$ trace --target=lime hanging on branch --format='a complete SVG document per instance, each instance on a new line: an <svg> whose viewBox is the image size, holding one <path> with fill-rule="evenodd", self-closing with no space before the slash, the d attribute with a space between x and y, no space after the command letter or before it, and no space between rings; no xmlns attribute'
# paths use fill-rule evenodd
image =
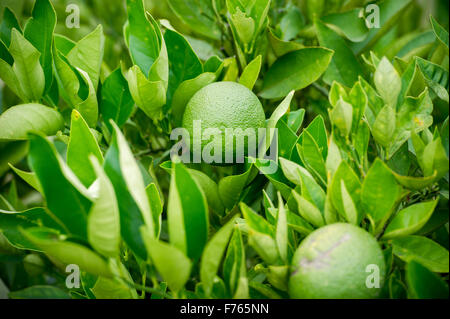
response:
<svg viewBox="0 0 450 319"><path fill-rule="evenodd" d="M225 81L210 84L199 90L188 102L183 118L182 125L189 133L190 147L194 162L200 160L215 164L229 164L237 162L243 162L244 156L257 154L257 147L260 133L265 129L265 115L261 103L255 94L246 87L238 83Z"/></svg>
<svg viewBox="0 0 450 319"><path fill-rule="evenodd" d="M361 299L378 297L383 286L385 271L385 263L383 253L376 239L370 234L361 228L350 224L338 223L320 228L309 235L300 245L294 255L289 283L289 293L292 298L321 299Z"/></svg>

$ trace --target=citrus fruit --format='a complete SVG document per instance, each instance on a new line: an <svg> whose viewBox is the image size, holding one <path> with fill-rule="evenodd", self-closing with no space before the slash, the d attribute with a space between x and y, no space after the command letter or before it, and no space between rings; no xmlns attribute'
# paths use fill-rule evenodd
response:
<svg viewBox="0 0 450 319"><path fill-rule="evenodd" d="M190 134L191 146L191 152L196 150L194 145L201 145L202 155L206 153L216 156L213 163L224 163L226 159L224 155L229 154L235 159L237 153L243 155L248 155L248 151L249 141L251 141L250 147L255 147L255 152L258 141L258 128L265 128L265 116L264 111L260 102L256 95L246 87L238 83L234 82L223 81L210 84L197 91L187 104L185 112L183 116L182 125ZM202 126L200 132L193 129L199 124ZM248 138L249 133L253 134L254 140ZM236 152L243 144L243 151Z"/></svg>
<svg viewBox="0 0 450 319"><path fill-rule="evenodd" d="M328 298L333 299L355 299L376 298L379 294L383 283L385 272L385 263L382 251L376 239L363 229L350 224L336 223L317 229L304 239L293 256L289 285L289 293L291 298L322 299Z"/></svg>

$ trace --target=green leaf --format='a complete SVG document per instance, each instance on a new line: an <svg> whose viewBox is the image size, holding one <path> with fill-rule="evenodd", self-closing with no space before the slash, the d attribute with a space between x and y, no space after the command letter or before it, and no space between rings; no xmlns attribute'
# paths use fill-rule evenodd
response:
<svg viewBox="0 0 450 319"><path fill-rule="evenodd" d="M84 246L73 242L62 240L58 233L50 229L37 227L21 231L27 238L41 249L49 256L56 259L64 265L75 264L79 266L81 270L98 276L111 277L111 272L107 263L102 257Z"/></svg>
<svg viewBox="0 0 450 319"><path fill-rule="evenodd" d="M396 173L396 172L392 171L398 183L402 185L404 187L411 190L420 190L430 185L436 180L437 172L433 172L435 173L431 176L423 177L403 176Z"/></svg>
<svg viewBox="0 0 450 319"><path fill-rule="evenodd" d="M327 174L324 159L317 143L308 130L304 130L302 134L302 145L297 145L301 159L309 169L311 171L317 176L326 184Z"/></svg>
<svg viewBox="0 0 450 319"><path fill-rule="evenodd" d="M312 232L314 230L313 228L308 222L298 215L293 213L289 211L287 211L287 219L288 227L289 227L294 230L300 234L305 236Z"/></svg>
<svg viewBox="0 0 450 319"><path fill-rule="evenodd" d="M423 299L449 299L449 291L448 284L435 274L418 262L414 260L408 263L406 273L406 279L408 286L408 290L410 298Z"/></svg>
<svg viewBox="0 0 450 319"><path fill-rule="evenodd" d="M342 161L340 164L333 177L328 191L331 192L331 200L334 207L335 207L339 214L345 214L345 204L342 199L341 181L343 181L346 187L347 192L349 193L352 199L356 209L359 211L360 202L361 184L356 174L355 173L346 161Z"/></svg>
<svg viewBox="0 0 450 319"><path fill-rule="evenodd" d="M291 90L289 93L276 108L268 120L266 125L265 142L265 146L258 151L259 158L262 158L265 153L269 150L276 132L275 128L276 128L278 121L285 115L289 108L293 97L295 92Z"/></svg>
<svg viewBox="0 0 450 319"><path fill-rule="evenodd" d="M203 36L215 40L220 40L221 32L218 25L215 20L215 15L211 1L195 0L187 2L182 0L169 0L168 3L173 11L175 12L176 16L186 24L193 30Z"/></svg>
<svg viewBox="0 0 450 319"><path fill-rule="evenodd" d="M103 120L107 127L112 130L110 119L113 119L119 127L122 127L128 119L133 111L134 107L134 102L131 96L127 82L120 68L118 68L110 74L105 80L102 85L101 92L101 99L100 108Z"/></svg>
<svg viewBox="0 0 450 319"><path fill-rule="evenodd" d="M383 57L377 67L374 76L374 82L378 92L386 104L390 107L395 110L396 109L397 101L399 95L401 91L401 79L399 75L393 66L386 57Z"/></svg>
<svg viewBox="0 0 450 319"><path fill-rule="evenodd" d="M248 298L248 282L246 272L245 252L241 234L239 228L235 228L228 247L226 255L224 260L223 269L224 280L231 293L234 298Z"/></svg>
<svg viewBox="0 0 450 319"><path fill-rule="evenodd" d="M254 168L252 164L244 173L237 175L233 175L227 176L221 179L218 184L218 189L220 198L222 202L226 209L231 210L239 201L241 195L244 189L250 181L254 178L256 170Z"/></svg>
<svg viewBox="0 0 450 319"><path fill-rule="evenodd" d="M227 246L237 218L233 218L218 230L216 234L209 240L205 247L204 251L202 255L200 267L200 276L206 295L208 296L211 294L214 282L214 279L218 271L220 263L225 252Z"/></svg>
<svg viewBox="0 0 450 319"><path fill-rule="evenodd" d="M73 48L76 44L77 43L61 34L54 34L54 42L56 49L62 53L62 55L67 56L67 55Z"/></svg>
<svg viewBox="0 0 450 319"><path fill-rule="evenodd" d="M161 230L161 226L162 220L161 216L163 211L163 204L160 196L161 196L155 183L151 182L146 188L146 192L148 197L154 224L156 237L158 238L160 234Z"/></svg>
<svg viewBox="0 0 450 319"><path fill-rule="evenodd" d="M15 165L18 163L27 155L28 151L29 145L27 141L18 141L9 143L3 145L0 142L0 149L2 153L0 157L0 176L9 170L9 165Z"/></svg>
<svg viewBox="0 0 450 319"><path fill-rule="evenodd" d="M129 283L133 281L131 276L128 271L122 263L118 262L114 259L111 259L110 263L111 267L111 271L118 277L112 279L104 277L99 277L92 288L90 288L91 292L94 294L96 299L138 299L136 289L132 288Z"/></svg>
<svg viewBox="0 0 450 319"><path fill-rule="evenodd" d="M394 110L390 105L386 104L380 111L373 125L372 130L372 134L376 142L385 147L388 147L392 142L395 133L396 127L396 114Z"/></svg>
<svg viewBox="0 0 450 319"><path fill-rule="evenodd" d="M206 200L204 195L197 183L182 163L173 163L172 170L168 206L168 225L170 240L171 244L179 249L192 259L197 259L201 256L203 249L207 242L209 221L208 220L208 209Z"/></svg>
<svg viewBox="0 0 450 319"><path fill-rule="evenodd" d="M157 270L172 291L178 292L183 288L189 277L191 270L191 262L187 256L182 251L176 247L167 243L154 239L152 234L147 234L147 229L143 228L142 233L147 249L149 255L152 262L155 266Z"/></svg>
<svg viewBox="0 0 450 319"><path fill-rule="evenodd" d="M397 213L397 214L389 224L382 238L384 239L388 239L410 235L415 233L421 229L425 225L432 215L437 204L438 200L423 202L409 206Z"/></svg>
<svg viewBox="0 0 450 319"><path fill-rule="evenodd" d="M364 40L367 36L369 30L368 29L365 22L364 17L361 16L361 11L364 10L360 8L356 8L351 10L343 12L335 13L322 17L321 20L326 23L334 26L338 28L350 41L355 42L360 42Z"/></svg>
<svg viewBox="0 0 450 319"><path fill-rule="evenodd" d="M329 84L335 81L342 83L348 87L352 87L354 83L358 81L358 77L363 74L362 68L355 56L344 40L336 33L321 22L317 20L315 24L320 45L325 48L333 50L334 52L330 65L324 75L324 81Z"/></svg>
<svg viewBox="0 0 450 319"><path fill-rule="evenodd" d="M160 115L162 107L166 102L166 93L165 86L163 81L149 81L137 65L130 68L126 76L131 94L136 105L150 118L158 118Z"/></svg>
<svg viewBox="0 0 450 319"><path fill-rule="evenodd" d="M167 29L164 34L164 39L167 46L167 51L169 62L169 79L167 95L167 103L170 104L174 93L181 83L187 80L195 78L203 72L203 67L201 62L186 39L178 32Z"/></svg>
<svg viewBox="0 0 450 319"><path fill-rule="evenodd" d="M53 61L52 58L52 44L53 34L56 24L56 13L50 1L48 0L37 0L34 5L31 18L27 22L24 29L24 37L41 53L40 60L45 76L45 92L49 89L53 79L52 66Z"/></svg>
<svg viewBox="0 0 450 319"><path fill-rule="evenodd" d="M419 57L416 57L416 63L418 67L423 75L426 83L431 90L442 100L448 103L449 101L449 95L448 91L449 85L449 74L447 70L438 65L423 59Z"/></svg>
<svg viewBox="0 0 450 319"><path fill-rule="evenodd" d="M270 265L277 264L280 260L277 244L274 238L268 235L260 233L252 229L248 233L248 243L257 253L264 261L266 263Z"/></svg>
<svg viewBox="0 0 450 319"><path fill-rule="evenodd" d="M433 16L430 16L430 21L434 32L437 38L446 48L447 50L447 54L449 51L449 35L448 31L443 28L435 19Z"/></svg>
<svg viewBox="0 0 450 319"><path fill-rule="evenodd" d="M64 127L64 120L58 111L44 105L32 103L34 104L22 104L11 107L0 115L0 141L7 141L24 140L28 139L27 133L31 131L37 131L47 135L54 135Z"/></svg>
<svg viewBox="0 0 450 319"><path fill-rule="evenodd" d="M127 143L125 138L115 123L111 123L115 131L111 145L105 156L104 167L105 171L113 185L119 207L121 235L128 246L134 253L142 259L147 259L147 255L144 243L141 236L135 234L140 234L140 230L144 225L148 230L148 234L155 234L153 219L142 175L138 165Z"/></svg>
<svg viewBox="0 0 450 319"><path fill-rule="evenodd" d="M289 128L287 123L283 120L279 120L275 128L278 130L278 147L277 151L279 156L282 156L286 158L291 158L293 153L295 144L298 142L299 137ZM283 115L286 116L287 114Z"/></svg>
<svg viewBox="0 0 450 319"><path fill-rule="evenodd" d="M284 41L280 39L274 35L272 30L268 30L268 37L270 45L274 53L277 58L282 56L290 52L298 50L303 48L305 47L301 44L293 41Z"/></svg>
<svg viewBox="0 0 450 319"><path fill-rule="evenodd" d="M318 79L327 69L333 55L333 51L323 48L304 48L286 54L276 60L266 73L264 78L262 90L259 94L262 97L267 99L276 98L281 98L285 96L292 90L299 90L304 88Z"/></svg>
<svg viewBox="0 0 450 319"><path fill-rule="evenodd" d="M316 227L320 227L324 225L324 220L322 214L316 206L312 203L296 192L295 191L292 193L297 203L299 212L302 217Z"/></svg>
<svg viewBox="0 0 450 319"><path fill-rule="evenodd" d="M394 25L406 10L413 1L411 0L386 0L378 4L379 11L380 28L373 28L369 29L369 33L365 40L356 44L353 49L355 52L360 53L365 50L372 48L378 41L381 38L388 32L391 30ZM372 15L377 12L370 12Z"/></svg>
<svg viewBox="0 0 450 319"><path fill-rule="evenodd" d="M220 215L224 214L223 213L225 208L220 197L219 190L217 183L207 175L201 171L196 170L188 168L189 172L196 181L201 188L205 195L208 205L214 212Z"/></svg>
<svg viewBox="0 0 450 319"><path fill-rule="evenodd" d="M401 188L398 184L397 181L389 168L378 158L377 158L372 165L367 174L362 184L361 199L362 207L365 213L371 217L375 223L384 224L384 222L388 220L392 213L401 194Z"/></svg>
<svg viewBox="0 0 450 319"><path fill-rule="evenodd" d="M353 114L353 109L352 105L348 103L341 98L340 98L333 109L329 111L330 119L332 123L339 131L343 136L348 136L352 128Z"/></svg>
<svg viewBox="0 0 450 319"><path fill-rule="evenodd" d="M443 146L440 138L437 138L430 143L426 145L422 152L416 151L417 158L425 176L431 176L436 172L435 180L438 180L444 176L448 172L449 166L449 160Z"/></svg>
<svg viewBox="0 0 450 319"><path fill-rule="evenodd" d="M45 78L43 69L39 61L41 55L37 49L27 40L23 36L20 32L13 28L11 39L11 43L9 51L13 58L14 62L12 69L17 78L21 90L27 102L28 101L38 102L41 98L43 94L45 85Z"/></svg>
<svg viewBox="0 0 450 319"><path fill-rule="evenodd" d="M84 189L80 182L73 178L73 174L70 170L58 155L54 146L49 143L43 136L35 134L29 134L30 142L29 162L39 181L49 209L57 220L67 229L69 233L82 238L87 238L87 218L88 212L91 207L91 201L86 189Z"/></svg>
<svg viewBox="0 0 450 319"><path fill-rule="evenodd" d="M76 43L76 44L67 55L67 59L73 67L81 69L87 73L96 91L100 75L100 70L103 58L104 43L105 39L104 38L102 25L99 25L96 29Z"/></svg>
<svg viewBox="0 0 450 319"><path fill-rule="evenodd" d="M276 229L276 242L279 254L282 260L286 263L288 263L288 234L287 217L287 213L280 193L278 193L278 211Z"/></svg>
<svg viewBox="0 0 450 319"><path fill-rule="evenodd" d="M360 216L353 200L347 189L343 180L341 180L341 193L343 206L344 218L350 223L354 225L358 225L361 219L361 216Z"/></svg>
<svg viewBox="0 0 450 319"><path fill-rule="evenodd" d="M92 155L91 154L90 159L96 175L97 176L98 190L98 194L89 212L88 219L88 240L94 249L104 256L114 258L118 256L120 252L120 223L119 210L113 186L106 175L97 158Z"/></svg>
<svg viewBox="0 0 450 319"><path fill-rule="evenodd" d="M12 11L6 6L3 11L3 15L2 22L0 25L0 41L1 39L8 48L10 46L11 38L11 33L13 29L15 29L21 32L21 29L18 21L13 11Z"/></svg>
<svg viewBox="0 0 450 319"><path fill-rule="evenodd" d="M239 83L245 86L251 90L252 90L255 83L258 78L261 67L262 61L262 57L263 56L259 55L247 65L243 71L239 79Z"/></svg>
<svg viewBox="0 0 450 319"><path fill-rule="evenodd" d="M160 48L158 34L151 22L146 17L144 9L143 0L127 0L128 26L126 37L126 41L130 51L130 55L132 60L147 77L153 64L160 54L159 50Z"/></svg>
<svg viewBox="0 0 450 319"><path fill-rule="evenodd" d="M313 177L309 174L307 170L302 168L297 171L300 176L301 180L301 195L305 198L312 203L314 203L317 208L322 212L324 211L325 205L326 196L324 191L318 184Z"/></svg>
<svg viewBox="0 0 450 319"><path fill-rule="evenodd" d="M24 289L10 292L8 296L12 299L70 299L69 294L65 291L59 288L52 286L36 285Z"/></svg>
<svg viewBox="0 0 450 319"><path fill-rule="evenodd" d="M23 235L22 230L43 225L54 228L60 229L59 225L55 223L48 211L44 208L33 208L18 212L14 210L12 206L0 195L0 230L11 246L20 249L24 249L36 251L40 251L40 249ZM1 208L5 206L5 210ZM2 205L3 201L5 205Z"/></svg>
<svg viewBox="0 0 450 319"><path fill-rule="evenodd" d="M419 262L434 272L443 273L449 273L449 253L447 249L441 246L432 240L421 236L405 236L407 237L396 238L391 241L393 248L393 253L405 262L409 262L413 260Z"/></svg>
<svg viewBox="0 0 450 319"><path fill-rule="evenodd" d="M19 176L32 187L40 193L42 194L43 192L35 173L33 172L27 172L19 169L10 164L9 163L10 168Z"/></svg>
<svg viewBox="0 0 450 319"><path fill-rule="evenodd" d="M275 231L274 227L270 224L260 215L255 212L243 202L241 202L239 206L244 217L247 225L248 225L248 227L256 232L267 235L272 237L275 235Z"/></svg>
<svg viewBox="0 0 450 319"><path fill-rule="evenodd" d="M96 178L96 175L89 159L89 155L93 155L101 164L103 161L103 156L95 138L84 119L78 111L72 110L70 137L67 149L67 164L78 177L83 184L87 187L91 185Z"/></svg>

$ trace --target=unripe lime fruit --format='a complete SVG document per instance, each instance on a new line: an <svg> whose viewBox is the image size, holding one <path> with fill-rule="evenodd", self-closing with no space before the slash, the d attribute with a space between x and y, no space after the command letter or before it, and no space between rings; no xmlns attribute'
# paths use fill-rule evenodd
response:
<svg viewBox="0 0 450 319"><path fill-rule="evenodd" d="M191 141L191 151L196 151L192 145L201 145L202 150L209 144L208 150L211 149L220 151L221 162L215 163L223 163L225 159L224 153L231 154L235 159L236 149L242 144L236 145L237 141L242 141L244 149L244 155L247 155L249 141L247 133L253 132L254 138L251 143L250 147L258 145L258 128L265 128L265 116L264 111L260 102L256 95L246 87L238 83L225 81L210 84L197 91L187 104L181 125L189 132ZM201 127L201 135L194 133L194 121L200 121ZM226 139L226 129L232 129L233 135L229 135ZM215 133L208 138L207 134Z"/></svg>
<svg viewBox="0 0 450 319"><path fill-rule="evenodd" d="M376 298L379 294L383 285L385 272L385 263L382 251L376 239L363 229L350 224L336 223L317 229L304 239L294 254L289 282L289 293L291 298L322 299L353 299Z"/></svg>

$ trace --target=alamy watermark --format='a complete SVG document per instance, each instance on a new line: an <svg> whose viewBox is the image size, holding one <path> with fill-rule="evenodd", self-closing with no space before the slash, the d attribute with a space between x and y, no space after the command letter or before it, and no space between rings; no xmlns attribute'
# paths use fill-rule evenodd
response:
<svg viewBox="0 0 450 319"><path fill-rule="evenodd" d="M376 288L380 288L380 270L378 265L374 264L370 264L366 266L365 272L370 274L366 277L366 281L365 283L367 288L371 289Z"/></svg>
<svg viewBox="0 0 450 319"><path fill-rule="evenodd" d="M71 29L76 28L80 28L80 9L78 5L74 4L67 4L65 12L69 14L66 18L65 23L67 28Z"/></svg>
<svg viewBox="0 0 450 319"><path fill-rule="evenodd" d="M365 7L365 13L367 14L365 17L365 22L368 29L379 29L380 27L380 9L378 5L374 4L370 4Z"/></svg>

